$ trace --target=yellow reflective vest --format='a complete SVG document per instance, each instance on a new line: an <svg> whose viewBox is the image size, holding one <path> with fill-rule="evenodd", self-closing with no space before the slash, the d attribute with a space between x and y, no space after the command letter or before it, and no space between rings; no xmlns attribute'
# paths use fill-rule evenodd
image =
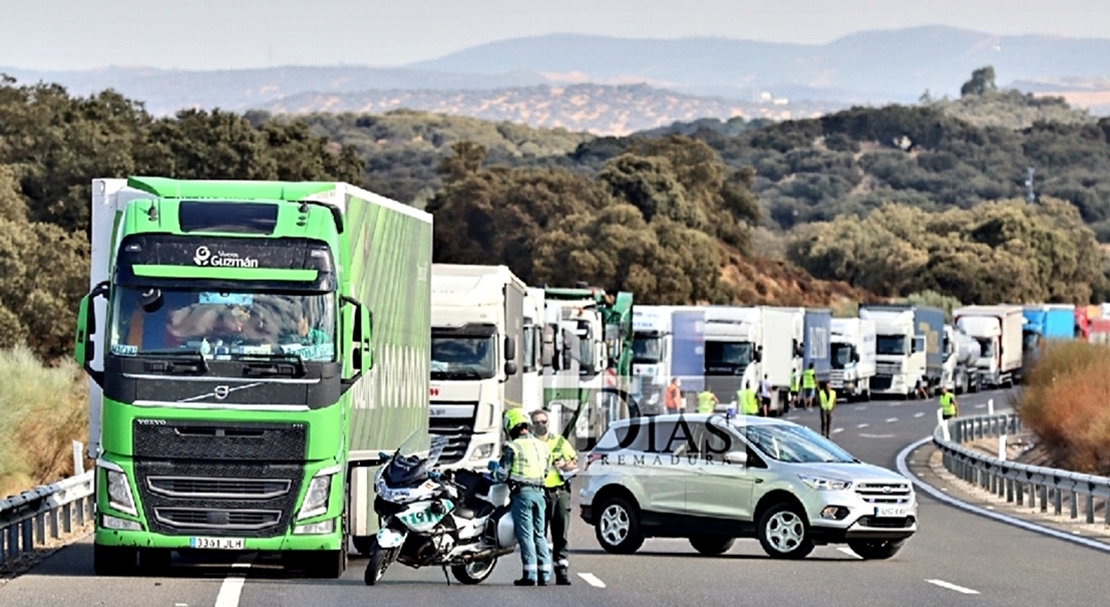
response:
<svg viewBox="0 0 1110 607"><path fill-rule="evenodd" d="M550 452L550 468L544 480L544 486L550 488L558 487L567 482L563 479L561 471L556 468L554 464L560 459L571 461L577 458L577 454L575 450L564 437L558 435L550 434L546 440L546 444Z"/></svg>
<svg viewBox="0 0 1110 607"><path fill-rule="evenodd" d="M835 390L830 388L827 392L823 391L819 391L820 403L820 409L831 411L835 406L837 397Z"/></svg>
<svg viewBox="0 0 1110 607"><path fill-rule="evenodd" d="M942 410L942 414L951 416L956 414L955 399L953 394L949 393L941 394L940 401L940 405Z"/></svg>
<svg viewBox="0 0 1110 607"><path fill-rule="evenodd" d="M709 391L703 391L698 394L698 413L703 414L712 413L714 409L714 394Z"/></svg>
<svg viewBox="0 0 1110 607"><path fill-rule="evenodd" d="M738 398L738 403L741 408L742 415L758 415L759 411L758 403L754 390L748 389L742 389L737 392Z"/></svg>

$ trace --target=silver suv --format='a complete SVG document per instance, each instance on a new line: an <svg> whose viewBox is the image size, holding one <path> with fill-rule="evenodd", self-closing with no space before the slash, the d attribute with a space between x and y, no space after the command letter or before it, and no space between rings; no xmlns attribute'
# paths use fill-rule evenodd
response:
<svg viewBox="0 0 1110 607"><path fill-rule="evenodd" d="M700 554L721 554L730 549L736 538L756 538L772 558L805 558L817 544L845 543L863 559L887 559L896 554L917 528L917 502L910 480L894 472L862 462L807 427L778 419L714 414L671 414L615 421L588 456L581 496L581 518L594 527L598 541L607 552L627 554L638 550L646 537L687 538Z"/></svg>

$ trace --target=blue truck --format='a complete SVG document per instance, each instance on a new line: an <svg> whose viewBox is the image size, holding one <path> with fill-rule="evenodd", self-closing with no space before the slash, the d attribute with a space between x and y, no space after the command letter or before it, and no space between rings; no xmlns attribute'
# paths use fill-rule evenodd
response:
<svg viewBox="0 0 1110 607"><path fill-rule="evenodd" d="M808 368L812 362L818 382L829 381L831 373L831 311L827 309L806 309L804 319L803 370Z"/></svg>
<svg viewBox="0 0 1110 607"><path fill-rule="evenodd" d="M1068 305L1026 305L1023 309L1024 322L1022 331L1023 355L1023 366L1026 370L1037 359L1041 345L1047 340L1060 339L1075 339L1075 313L1074 306Z"/></svg>

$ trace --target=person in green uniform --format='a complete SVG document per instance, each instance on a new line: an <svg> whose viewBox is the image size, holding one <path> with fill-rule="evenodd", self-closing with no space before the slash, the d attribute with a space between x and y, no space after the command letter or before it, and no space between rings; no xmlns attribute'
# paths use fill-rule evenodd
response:
<svg viewBox="0 0 1110 607"><path fill-rule="evenodd" d="M821 420L821 432L824 437L830 438L832 413L836 405L836 392L830 386L828 381L822 383L822 388L819 394L819 401Z"/></svg>
<svg viewBox="0 0 1110 607"><path fill-rule="evenodd" d="M520 408L510 408L504 414L504 428L510 440L505 443L500 461L491 461L489 467L495 479L500 482L507 482L511 488L511 510L515 533L519 544L523 570L523 576L513 583L517 586L547 585L551 574L551 557L545 534L544 523L546 508L543 486L550 464L550 454L546 443L531 435L529 418Z"/></svg>
<svg viewBox="0 0 1110 607"><path fill-rule="evenodd" d="M550 530L552 543L551 548L555 577L557 585L570 585L568 537L571 518L571 476L577 468L577 452L567 439L550 430L548 412L541 409L531 413L534 437L545 442L550 452L551 458L550 468L544 482L544 488L546 499L546 523L545 528Z"/></svg>
<svg viewBox="0 0 1110 607"><path fill-rule="evenodd" d="M698 414L709 414L714 412L715 408L719 401L715 394L706 389L697 394L698 402Z"/></svg>
<svg viewBox="0 0 1110 607"><path fill-rule="evenodd" d="M796 369L792 369L790 377L789 399L788 404L784 411L785 414L791 407L798 408L799 386L799 377Z"/></svg>
<svg viewBox="0 0 1110 607"><path fill-rule="evenodd" d="M958 404L953 394L949 393L946 387L942 387L939 401L943 419L947 420L952 418L958 416Z"/></svg>

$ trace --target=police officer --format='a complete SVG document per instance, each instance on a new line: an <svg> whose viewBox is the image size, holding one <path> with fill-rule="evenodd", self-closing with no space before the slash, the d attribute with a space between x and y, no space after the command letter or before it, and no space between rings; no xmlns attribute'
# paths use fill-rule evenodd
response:
<svg viewBox="0 0 1110 607"><path fill-rule="evenodd" d="M698 414L709 414L714 412L715 408L719 401L715 394L707 389L705 389L697 394L698 402Z"/></svg>
<svg viewBox="0 0 1110 607"><path fill-rule="evenodd" d="M949 393L946 387L942 387L939 401L943 419L946 420L958 416L958 404L953 394Z"/></svg>
<svg viewBox="0 0 1110 607"><path fill-rule="evenodd" d="M569 565L568 535L571 518L570 476L577 468L577 453L568 440L556 433L552 433L549 428L549 419L547 411L537 410L532 413L533 430L536 438L545 442L550 452L551 464L544 482L544 488L546 500L546 520L551 532L552 548L552 557L557 585L571 585L568 573Z"/></svg>
<svg viewBox="0 0 1110 607"><path fill-rule="evenodd" d="M510 440L505 444L500 462L491 462L490 467L498 481L508 481L512 489L511 510L516 536L520 545L523 568L523 577L513 582L517 586L547 585L551 575L551 557L546 539L544 526L546 505L543 490L544 479L549 468L550 456L547 445L530 434L530 424L527 416L518 407L507 410L504 417L504 428Z"/></svg>

